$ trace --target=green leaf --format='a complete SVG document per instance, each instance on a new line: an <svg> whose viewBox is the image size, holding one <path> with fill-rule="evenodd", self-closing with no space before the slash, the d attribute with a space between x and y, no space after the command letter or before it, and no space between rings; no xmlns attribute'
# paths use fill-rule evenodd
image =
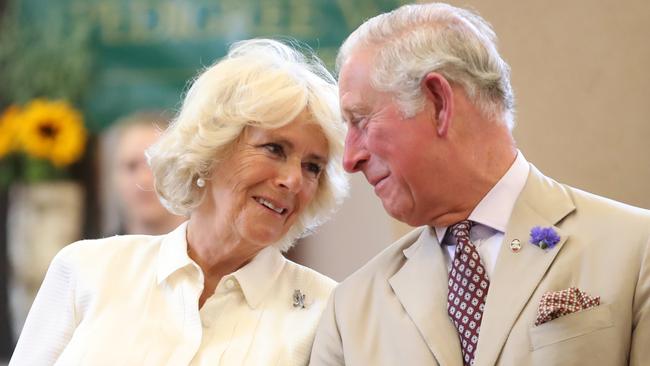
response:
<svg viewBox="0 0 650 366"><path fill-rule="evenodd" d="M26 182L31 183L54 180L58 180L68 177L67 170L56 168L49 160L27 157L24 161L24 178Z"/></svg>
<svg viewBox="0 0 650 366"><path fill-rule="evenodd" d="M14 164L14 159L10 157L5 157L7 158L0 159L0 191L7 190L12 181L16 180L16 173Z"/></svg>

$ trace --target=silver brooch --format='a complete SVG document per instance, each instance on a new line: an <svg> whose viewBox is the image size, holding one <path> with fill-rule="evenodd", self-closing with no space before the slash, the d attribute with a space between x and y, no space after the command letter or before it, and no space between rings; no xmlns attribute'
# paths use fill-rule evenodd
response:
<svg viewBox="0 0 650 366"><path fill-rule="evenodd" d="M299 308L303 309L306 308L305 303L305 294L304 294L299 290L294 290L292 298L293 300L293 307L295 308Z"/></svg>

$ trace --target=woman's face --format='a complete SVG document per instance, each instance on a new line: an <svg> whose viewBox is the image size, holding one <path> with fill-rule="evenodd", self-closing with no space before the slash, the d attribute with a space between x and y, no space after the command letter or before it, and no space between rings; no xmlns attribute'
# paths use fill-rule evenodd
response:
<svg viewBox="0 0 650 366"><path fill-rule="evenodd" d="M328 142L320 127L314 123L306 122L305 115L301 114L297 119L282 128L271 130L250 126L245 129L237 140L226 158L215 166L206 185L207 193L201 208L214 215L215 229L221 238L224 233L228 238L241 241L261 249L281 239L312 200L317 192L321 175L327 163L328 155Z"/></svg>

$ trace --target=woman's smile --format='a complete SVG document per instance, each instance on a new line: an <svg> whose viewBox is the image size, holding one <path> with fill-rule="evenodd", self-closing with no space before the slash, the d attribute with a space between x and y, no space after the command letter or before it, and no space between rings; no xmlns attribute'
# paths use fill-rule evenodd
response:
<svg viewBox="0 0 650 366"><path fill-rule="evenodd" d="M254 200L261 205L266 208L280 215L283 215L289 211L288 208L284 207L280 203L274 202L270 199L262 197L254 197Z"/></svg>

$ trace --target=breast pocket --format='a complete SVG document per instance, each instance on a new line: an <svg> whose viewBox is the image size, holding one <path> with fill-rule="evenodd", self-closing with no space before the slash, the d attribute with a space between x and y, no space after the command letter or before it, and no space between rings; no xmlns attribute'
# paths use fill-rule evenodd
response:
<svg viewBox="0 0 650 366"><path fill-rule="evenodd" d="M531 343L531 351L537 350L546 346L591 333L595 331L613 326L613 319L609 305L604 304L593 308L570 314L563 316L540 325L529 328L529 335Z"/></svg>

